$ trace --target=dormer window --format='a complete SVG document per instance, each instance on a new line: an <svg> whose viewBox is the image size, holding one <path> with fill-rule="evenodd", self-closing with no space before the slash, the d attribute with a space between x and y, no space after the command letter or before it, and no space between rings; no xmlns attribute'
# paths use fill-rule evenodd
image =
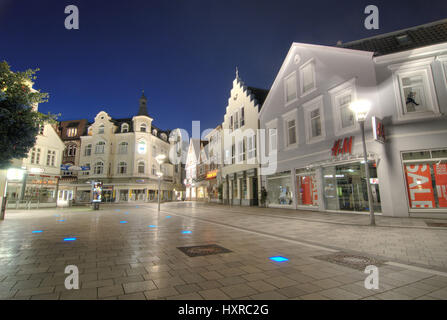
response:
<svg viewBox="0 0 447 320"><path fill-rule="evenodd" d="M70 137L75 137L77 134L77 128L69 128L67 131L67 136Z"/></svg>
<svg viewBox="0 0 447 320"><path fill-rule="evenodd" d="M140 132L146 132L147 131L147 127L145 123L144 123L140 125Z"/></svg>
<svg viewBox="0 0 447 320"><path fill-rule="evenodd" d="M160 135L163 140L166 141L167 139L167 135L164 133L163 133Z"/></svg>
<svg viewBox="0 0 447 320"><path fill-rule="evenodd" d="M157 130L155 129L153 129L152 134L156 136L157 136Z"/></svg>
<svg viewBox="0 0 447 320"><path fill-rule="evenodd" d="M123 123L121 127L121 133L125 133L129 132L129 125L127 123Z"/></svg>

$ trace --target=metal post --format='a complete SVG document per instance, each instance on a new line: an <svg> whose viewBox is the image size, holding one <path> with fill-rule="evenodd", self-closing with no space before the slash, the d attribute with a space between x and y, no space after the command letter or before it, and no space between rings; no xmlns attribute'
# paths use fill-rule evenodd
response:
<svg viewBox="0 0 447 320"><path fill-rule="evenodd" d="M0 210L0 220L4 220L5 214L7 203L7 190L8 182L6 178L5 185L5 189L4 194L2 198L2 203L0 205L1 205Z"/></svg>
<svg viewBox="0 0 447 320"><path fill-rule="evenodd" d="M366 179L368 198L370 217L370 224L371 226L375 226L375 218L374 214L373 201L371 188L370 181L369 166L367 156L366 143L365 136L364 121L360 121L359 123L360 125L362 136L363 153L365 169Z"/></svg>
<svg viewBox="0 0 447 320"><path fill-rule="evenodd" d="M158 212L160 212L160 190L161 180L161 176L159 176L158 187Z"/></svg>

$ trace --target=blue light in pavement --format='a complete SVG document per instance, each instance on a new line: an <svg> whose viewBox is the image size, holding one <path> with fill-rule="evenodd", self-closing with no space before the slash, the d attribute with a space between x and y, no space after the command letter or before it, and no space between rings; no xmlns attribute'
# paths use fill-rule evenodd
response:
<svg viewBox="0 0 447 320"><path fill-rule="evenodd" d="M158 226L154 225L149 225L148 227L152 228L156 228Z"/></svg>
<svg viewBox="0 0 447 320"><path fill-rule="evenodd" d="M32 233L41 233L44 231L40 230L36 230L32 231Z"/></svg>
<svg viewBox="0 0 447 320"><path fill-rule="evenodd" d="M135 206L135 208L139 208L139 206Z"/></svg>
<svg viewBox="0 0 447 320"><path fill-rule="evenodd" d="M63 242L64 241L69 242L70 241L74 241L77 239L74 237L70 237L72 238L64 238Z"/></svg>
<svg viewBox="0 0 447 320"><path fill-rule="evenodd" d="M284 262L289 260L290 259L280 256L276 256L274 257L270 257L269 259L276 262Z"/></svg>
<svg viewBox="0 0 447 320"><path fill-rule="evenodd" d="M127 223L127 221L120 221L121 224Z"/></svg>
<svg viewBox="0 0 447 320"><path fill-rule="evenodd" d="M117 209L114 211L119 212L120 212L120 209Z"/></svg>
<svg viewBox="0 0 447 320"><path fill-rule="evenodd" d="M125 215L126 213L126 215L130 213L128 212L124 212Z"/></svg>
<svg viewBox="0 0 447 320"><path fill-rule="evenodd" d="M188 230L184 230L183 232L182 230L182 234L191 234L192 232Z"/></svg>
<svg viewBox="0 0 447 320"><path fill-rule="evenodd" d="M171 216L166 216L166 218L171 218Z"/></svg>
<svg viewBox="0 0 447 320"><path fill-rule="evenodd" d="M62 219L60 220L56 220L59 222L64 222L66 220Z"/></svg>

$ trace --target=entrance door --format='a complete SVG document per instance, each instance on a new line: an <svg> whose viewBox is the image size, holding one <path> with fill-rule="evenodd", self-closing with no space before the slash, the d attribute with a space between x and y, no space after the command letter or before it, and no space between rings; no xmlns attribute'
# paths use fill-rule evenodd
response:
<svg viewBox="0 0 447 320"><path fill-rule="evenodd" d="M258 206L258 182L257 177L253 177L252 180L252 190L253 196L252 194L253 202L253 206Z"/></svg>

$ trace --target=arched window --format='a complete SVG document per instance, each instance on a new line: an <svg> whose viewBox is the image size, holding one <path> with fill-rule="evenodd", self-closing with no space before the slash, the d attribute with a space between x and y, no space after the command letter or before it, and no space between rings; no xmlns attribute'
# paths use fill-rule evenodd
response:
<svg viewBox="0 0 447 320"><path fill-rule="evenodd" d="M104 124L101 124L99 127L98 133L100 134L104 134Z"/></svg>
<svg viewBox="0 0 447 320"><path fill-rule="evenodd" d="M145 165L144 161L139 161L138 164L138 173L140 174L144 174L145 172Z"/></svg>
<svg viewBox="0 0 447 320"><path fill-rule="evenodd" d="M104 152L105 142L101 141L97 143L95 147L95 153L98 154L103 154Z"/></svg>
<svg viewBox="0 0 447 320"><path fill-rule="evenodd" d="M104 168L104 163L100 161L99 161L95 163L94 170L94 174L98 175L103 174Z"/></svg>
<svg viewBox="0 0 447 320"><path fill-rule="evenodd" d="M67 155L70 156L75 156L76 154L76 149L77 149L76 145L69 145L67 148Z"/></svg>
<svg viewBox="0 0 447 320"><path fill-rule="evenodd" d="M121 142L118 147L118 153L121 154L127 154L128 148L128 143L126 142Z"/></svg>
<svg viewBox="0 0 447 320"><path fill-rule="evenodd" d="M85 148L85 152L84 155L86 156L90 156L92 151L92 144L88 144Z"/></svg>
<svg viewBox="0 0 447 320"><path fill-rule="evenodd" d="M118 174L126 174L127 170L127 163L125 162L120 162L118 166Z"/></svg>
<svg viewBox="0 0 447 320"><path fill-rule="evenodd" d="M138 140L137 148L137 152L140 154L145 154L147 149L146 142L145 140L140 140L139 142Z"/></svg>
<svg viewBox="0 0 447 320"><path fill-rule="evenodd" d="M154 163L152 166L152 175L157 175L157 169Z"/></svg>
<svg viewBox="0 0 447 320"><path fill-rule="evenodd" d="M142 123L140 126L140 131L142 132L146 132L147 131L147 127L145 123Z"/></svg>
<svg viewBox="0 0 447 320"><path fill-rule="evenodd" d="M121 133L125 133L129 132L129 125L127 123L123 123L121 127Z"/></svg>

